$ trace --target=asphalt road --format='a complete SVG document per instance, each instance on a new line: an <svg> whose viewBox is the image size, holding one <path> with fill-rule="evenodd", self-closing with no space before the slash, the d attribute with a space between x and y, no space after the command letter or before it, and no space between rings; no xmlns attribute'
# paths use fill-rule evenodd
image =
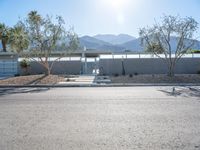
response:
<svg viewBox="0 0 200 150"><path fill-rule="evenodd" d="M0 150L92 150L133 150L137 149L146 150L158 150L162 149L171 150L200 150L200 87L176 87L174 93L172 87L112 87L100 88L52 88L54 89L40 88L0 89Z"/></svg>

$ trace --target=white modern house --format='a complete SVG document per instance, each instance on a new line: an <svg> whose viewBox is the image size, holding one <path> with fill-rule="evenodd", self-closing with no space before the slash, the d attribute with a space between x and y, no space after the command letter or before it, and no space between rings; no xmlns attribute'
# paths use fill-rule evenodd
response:
<svg viewBox="0 0 200 150"><path fill-rule="evenodd" d="M52 74L93 74L114 75L116 74L121 75L124 71L126 75L131 74L163 74L167 73L167 67L165 62L154 55L150 54L137 54L129 52L119 53L114 53L110 51L101 51L88 49L86 50L82 50L71 53L67 55L55 62L52 70ZM23 70L20 67L19 63L23 58L18 58L17 54L9 52L3 52L1 44L0 45L0 76L13 76L17 74L21 74ZM182 58L176 65L175 74L197 74L200 70L200 54L185 54ZM29 74L40 74L45 72L45 68L36 62L31 62L29 70ZM49 58L49 62L51 63L58 57L56 56L61 54L56 52L57 53L53 53L51 58Z"/></svg>

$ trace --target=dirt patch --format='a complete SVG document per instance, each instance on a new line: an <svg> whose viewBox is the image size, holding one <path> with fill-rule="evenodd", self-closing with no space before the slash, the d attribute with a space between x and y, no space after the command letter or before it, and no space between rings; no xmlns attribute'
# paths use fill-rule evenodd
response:
<svg viewBox="0 0 200 150"><path fill-rule="evenodd" d="M175 75L174 77L170 77L166 75L133 75L132 77L128 76L125 76L111 77L111 82L114 83L200 83L200 75L193 74L187 75L183 74L185 75Z"/></svg>
<svg viewBox="0 0 200 150"><path fill-rule="evenodd" d="M59 82L64 82L65 80L66 79L62 76L54 75L50 75L48 76L47 76L41 79L37 84L55 84Z"/></svg>
<svg viewBox="0 0 200 150"><path fill-rule="evenodd" d="M47 76L43 75L28 75L30 76L26 76L12 77L7 79L1 80L0 81L0 85L23 85L40 84L55 84L59 82L64 81L64 77L56 75L51 75Z"/></svg>

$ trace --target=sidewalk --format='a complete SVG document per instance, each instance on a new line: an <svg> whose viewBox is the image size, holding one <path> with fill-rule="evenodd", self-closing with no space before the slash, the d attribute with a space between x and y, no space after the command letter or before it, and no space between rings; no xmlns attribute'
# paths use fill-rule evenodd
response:
<svg viewBox="0 0 200 150"><path fill-rule="evenodd" d="M70 85L92 85L94 83L95 77L96 76L75 76L77 77L69 78L65 78L65 82L60 82L56 85L63 85L61 86L67 85L65 86Z"/></svg>

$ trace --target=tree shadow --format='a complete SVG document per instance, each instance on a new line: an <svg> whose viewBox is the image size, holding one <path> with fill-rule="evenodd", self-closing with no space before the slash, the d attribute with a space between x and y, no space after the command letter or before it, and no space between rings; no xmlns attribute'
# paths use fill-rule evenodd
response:
<svg viewBox="0 0 200 150"><path fill-rule="evenodd" d="M30 83L28 83L24 85L29 85L34 84L35 85L41 81L43 79L47 77L47 75L44 75L34 80L29 82Z"/></svg>
<svg viewBox="0 0 200 150"><path fill-rule="evenodd" d="M14 94L18 94L25 93L23 94L28 93L38 93L47 91L51 88L47 87L49 88L0 88L0 97L3 96Z"/></svg>
<svg viewBox="0 0 200 150"><path fill-rule="evenodd" d="M172 96L176 97L180 96L178 97L195 97L200 98L200 88L198 87L172 87L172 88L165 90L157 90L162 92L164 93L168 96Z"/></svg>

